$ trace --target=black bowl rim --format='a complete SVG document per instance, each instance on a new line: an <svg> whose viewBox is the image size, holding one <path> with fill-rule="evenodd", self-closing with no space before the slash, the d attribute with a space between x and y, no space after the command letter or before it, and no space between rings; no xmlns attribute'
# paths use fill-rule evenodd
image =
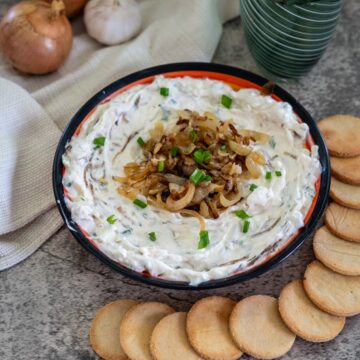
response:
<svg viewBox="0 0 360 360"><path fill-rule="evenodd" d="M88 251L101 261L121 274L149 285L153 285L165 288L181 290L194 290L218 288L232 285L258 276L271 269L283 261L302 245L305 240L314 230L326 207L330 184L330 168L329 155L323 138L314 120L301 104L286 91L277 85L274 89L274 94L284 101L290 103L294 111L309 127L311 135L319 149L319 156L322 168L319 195L313 211L307 223L293 241L272 258L259 266L242 273L232 275L225 278L211 280L194 286L186 282L169 280L148 276L135 271L112 260L93 245L82 233L76 223L72 220L70 212L65 204L62 180L62 157L66 145L81 122L92 109L111 94L123 87L134 82L150 76L163 75L170 72L185 71L205 71L235 76L262 86L270 80L263 77L242 69L215 63L189 62L182 62L156 66L135 72L111 83L88 100L71 119L64 131L60 139L55 153L53 167L53 188L57 206L66 225L77 241Z"/></svg>

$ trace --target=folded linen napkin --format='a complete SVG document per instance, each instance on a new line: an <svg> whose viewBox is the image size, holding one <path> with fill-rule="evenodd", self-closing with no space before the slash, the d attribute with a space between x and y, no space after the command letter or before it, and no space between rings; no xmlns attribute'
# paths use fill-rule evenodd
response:
<svg viewBox="0 0 360 360"><path fill-rule="evenodd" d="M214 53L221 34L222 23L238 15L239 0L140 0L143 21L142 32L131 41L119 46L103 47L87 36L81 19L77 19L73 24L74 32L74 42L71 54L65 65L55 73L45 76L26 76L18 74L5 60L0 58L0 265L0 270L8 268L23 260L32 253L61 227L63 223L56 209L51 184L51 170L54 153L61 131L80 106L95 93L108 84L117 79L132 72L151 66L170 62L189 61L210 61Z"/></svg>

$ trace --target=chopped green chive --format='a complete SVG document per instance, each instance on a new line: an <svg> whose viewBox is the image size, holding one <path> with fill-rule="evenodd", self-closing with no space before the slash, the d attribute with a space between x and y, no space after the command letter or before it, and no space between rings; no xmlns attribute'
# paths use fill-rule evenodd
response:
<svg viewBox="0 0 360 360"><path fill-rule="evenodd" d="M176 157L179 151L179 148L177 147L173 147L171 150L171 155L174 157Z"/></svg>
<svg viewBox="0 0 360 360"><path fill-rule="evenodd" d="M232 98L231 98L226 95L222 95L221 100L221 104L225 107L229 109L230 109L230 108L232 104Z"/></svg>
<svg viewBox="0 0 360 360"><path fill-rule="evenodd" d="M141 138L143 137L139 137L137 140L138 145L141 147L143 147L145 145L145 141Z"/></svg>
<svg viewBox="0 0 360 360"><path fill-rule="evenodd" d="M270 137L269 141L269 145L274 149L276 146L276 142L273 136L271 137Z"/></svg>
<svg viewBox="0 0 360 360"><path fill-rule="evenodd" d="M190 181L192 181L195 185L199 185L202 181L203 182L211 181L211 176L205 175L202 171L197 168L194 171L190 177Z"/></svg>
<svg viewBox="0 0 360 360"><path fill-rule="evenodd" d="M209 151L205 150L205 151L200 149L195 151L193 157L196 162L201 165L203 165L204 162L208 162L211 158L211 155Z"/></svg>
<svg viewBox="0 0 360 360"><path fill-rule="evenodd" d="M247 219L251 217L249 214L248 214L243 210L238 210L233 213L238 217L242 219Z"/></svg>
<svg viewBox="0 0 360 360"><path fill-rule="evenodd" d="M220 149L223 153L224 152L227 150L227 145L226 144L222 144L220 147Z"/></svg>
<svg viewBox="0 0 360 360"><path fill-rule="evenodd" d="M244 223L243 228L243 233L247 233L249 229L250 225L250 221L246 220Z"/></svg>
<svg viewBox="0 0 360 360"><path fill-rule="evenodd" d="M141 200L139 199L135 199L133 202L135 205L143 209L147 207L147 204Z"/></svg>
<svg viewBox="0 0 360 360"><path fill-rule="evenodd" d="M254 191L258 186L255 184L251 184L249 188L251 190L249 191Z"/></svg>
<svg viewBox="0 0 360 360"><path fill-rule="evenodd" d="M118 220L115 218L115 215L111 215L106 218L108 219L106 219L109 224L116 224L114 223Z"/></svg>
<svg viewBox="0 0 360 360"><path fill-rule="evenodd" d="M193 129L191 130L189 135L192 142L195 142L198 136L196 131Z"/></svg>
<svg viewBox="0 0 360 360"><path fill-rule="evenodd" d="M156 238L156 233L154 232L150 232L148 235L150 240L152 241L156 241L157 237Z"/></svg>
<svg viewBox="0 0 360 360"><path fill-rule="evenodd" d="M196 168L190 177L190 180L196 185L200 183L202 178L203 178L204 174L202 171L197 168L197 170Z"/></svg>
<svg viewBox="0 0 360 360"><path fill-rule="evenodd" d="M157 168L159 173L160 172L164 172L165 168L165 162L162 160L161 159L158 163Z"/></svg>
<svg viewBox="0 0 360 360"><path fill-rule="evenodd" d="M198 249L202 249L207 247L209 244L209 238L208 231L202 230L204 231L200 231L199 235L200 239L198 243Z"/></svg>
<svg viewBox="0 0 360 360"><path fill-rule="evenodd" d="M98 148L102 146L104 146L105 142L105 137L103 136L99 136L101 137L98 137L93 140L93 144L97 146L95 147Z"/></svg>
<svg viewBox="0 0 360 360"><path fill-rule="evenodd" d="M169 96L169 88L165 87L161 87L160 90L160 95L164 96L165 97Z"/></svg>
<svg viewBox="0 0 360 360"><path fill-rule="evenodd" d="M282 176L282 172L280 171L275 171L275 175L278 177L281 177Z"/></svg>
<svg viewBox="0 0 360 360"><path fill-rule="evenodd" d="M268 173L267 171L265 177L267 180L271 180L272 176L272 173L268 171Z"/></svg>

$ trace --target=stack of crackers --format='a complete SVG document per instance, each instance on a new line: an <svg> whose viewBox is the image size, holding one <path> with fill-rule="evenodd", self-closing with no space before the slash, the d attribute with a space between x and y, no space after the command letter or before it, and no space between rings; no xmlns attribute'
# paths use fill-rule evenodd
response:
<svg viewBox="0 0 360 360"><path fill-rule="evenodd" d="M311 342L324 342L334 339L344 327L346 317L360 314L360 119L350 116L337 115L324 119L318 125L325 138L331 157L332 178L330 195L334 202L329 205L325 217L326 226L321 227L315 234L313 245L315 255L317 259L307 266L303 280L295 280L286 285L281 292L279 298L263 295L250 296L237 303L225 297L215 296L204 298L196 302L188 312L177 312L168 305L157 302L140 302L133 300L119 300L105 306L98 311L92 323L90 334L90 341L93 348L100 357L107 360L237 360L244 352L258 359L272 359L282 356L290 350L294 343L296 336Z"/></svg>

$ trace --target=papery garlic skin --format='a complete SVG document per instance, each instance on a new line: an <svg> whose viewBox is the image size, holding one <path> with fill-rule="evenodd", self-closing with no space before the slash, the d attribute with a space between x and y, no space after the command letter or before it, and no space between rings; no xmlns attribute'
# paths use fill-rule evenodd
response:
<svg viewBox="0 0 360 360"><path fill-rule="evenodd" d="M106 45L115 45L126 41L138 34L141 28L141 17L139 4L134 0L91 0L86 4L84 15L84 20L87 31L90 36L99 42Z"/></svg>

